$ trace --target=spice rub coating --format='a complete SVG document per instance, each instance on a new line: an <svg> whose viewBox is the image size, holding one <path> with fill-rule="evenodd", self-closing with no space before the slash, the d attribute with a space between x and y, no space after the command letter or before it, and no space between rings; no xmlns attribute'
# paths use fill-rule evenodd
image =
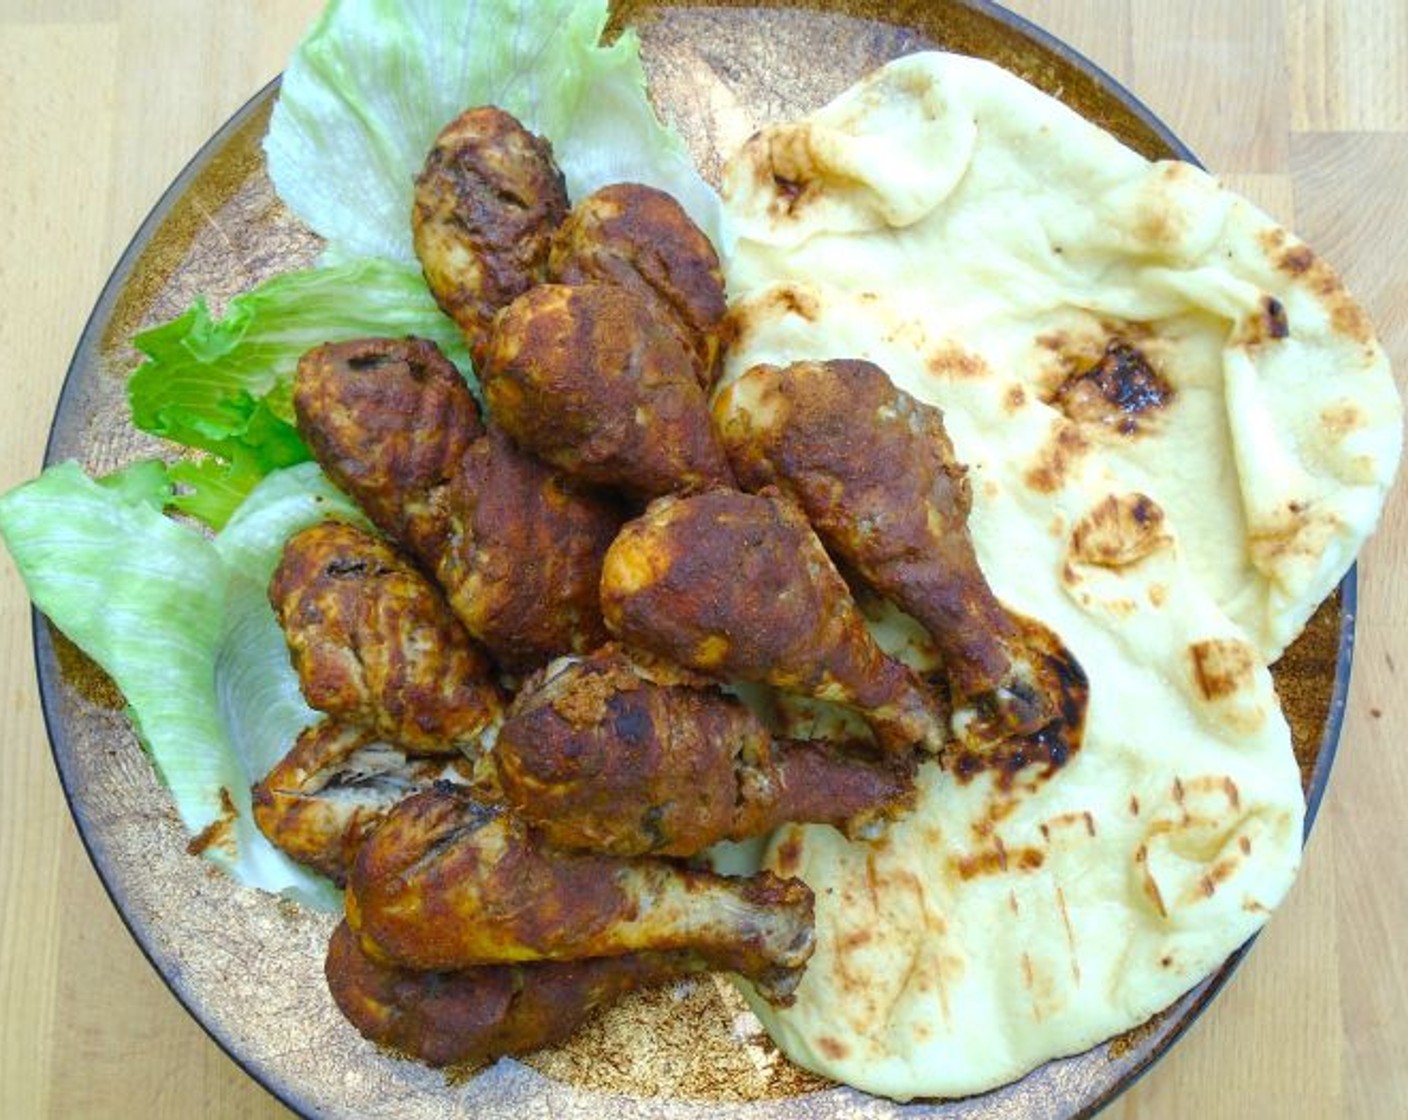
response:
<svg viewBox="0 0 1408 1120"><path fill-rule="evenodd" d="M567 190L548 141L527 131L511 114L492 106L467 109L444 127L437 136L416 179L411 220L413 245L436 303L459 325L476 359L496 312L544 277L551 236L568 212Z"/></svg>
<svg viewBox="0 0 1408 1120"><path fill-rule="evenodd" d="M468 445L484 432L478 409L461 374L432 341L417 339L368 338L321 345L300 358L294 380L293 401L298 430L323 470L336 485L354 499L379 530L419 558L439 551L444 525L442 492Z"/></svg>
<svg viewBox="0 0 1408 1120"><path fill-rule="evenodd" d="M621 639L688 668L722 679L752 681L855 708L867 720L883 748L940 750L947 737L947 714L941 700L904 664L888 656L876 645L845 583L804 517L792 504L775 495L750 495L728 489L689 497L659 499L620 532L604 559L601 602L608 627Z"/></svg>
<svg viewBox="0 0 1408 1120"><path fill-rule="evenodd" d="M565 284L608 283L632 289L653 306L661 320L673 326L694 357L697 377L707 393L717 378L726 308L725 286L719 257L710 241L671 194L639 183L615 183L602 188L578 202L553 239L547 267L548 281Z"/></svg>
<svg viewBox="0 0 1408 1120"><path fill-rule="evenodd" d="M712 427L707 401L695 373L693 360L670 323L663 321L650 302L629 288L600 284L573 286L542 284L520 296L498 317L481 372L485 398L493 417L520 445L569 475L593 484L616 487L639 498L732 485L732 475Z"/></svg>
<svg viewBox="0 0 1408 1120"><path fill-rule="evenodd" d="M560 654L587 652L608 637L601 614L598 589L603 558L626 513L610 496L576 484L516 447L502 431L494 428L468 448L445 493L446 529L443 548L429 560L458 617L504 669L517 673L534 670Z"/></svg>
<svg viewBox="0 0 1408 1120"><path fill-rule="evenodd" d="M555 663L520 692L495 742L493 755L506 799L517 814L537 828L552 845L630 855L693 856L722 839L738 840L765 834L786 820L803 820L859 828L906 808L912 793L913 761L878 759L850 753L822 742L775 742L751 709L715 688L655 682L614 645L582 658Z"/></svg>
<svg viewBox="0 0 1408 1120"><path fill-rule="evenodd" d="M432 582L387 543L366 530L344 522L325 521L298 532L287 542L270 584L269 597L282 629L305 697L311 706L341 720L369 727L393 743L415 753L451 753L476 749L482 732L502 717L504 699L491 677L492 664L473 643Z"/></svg>

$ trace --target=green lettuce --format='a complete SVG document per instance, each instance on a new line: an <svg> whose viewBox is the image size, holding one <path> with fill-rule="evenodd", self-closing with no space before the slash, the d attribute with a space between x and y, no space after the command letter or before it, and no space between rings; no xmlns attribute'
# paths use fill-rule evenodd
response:
<svg viewBox="0 0 1408 1120"><path fill-rule="evenodd" d="M437 132L466 107L493 104L504 108L551 142L574 200L609 182L630 180L648 183L672 193L718 244L721 212L716 195L699 176L679 135L660 124L648 100L637 35L629 29L606 47L599 42L607 20L607 0L332 0L297 49L286 70L265 143L268 171L282 201L329 244L330 260L362 255L414 262L409 225L414 179Z"/></svg>
<svg viewBox="0 0 1408 1120"><path fill-rule="evenodd" d="M291 398L292 376L301 355L321 343L366 336L418 336L431 339L467 374L472 369L468 353L456 327L436 306L417 267L381 260L367 259L280 275L231 300L222 318L214 318L202 298L178 318L138 334L132 341L145 358L127 383L134 426L204 455L166 466L164 480L146 474L143 481L165 485L168 505L220 528L256 483L270 472L308 460L310 455L295 427Z"/></svg>
<svg viewBox="0 0 1408 1120"><path fill-rule="evenodd" d="M122 691L137 734L172 795L183 822L194 836L225 818L229 803L237 816L207 854L245 884L298 897L313 905L335 909L338 895L325 880L299 867L268 843L251 822L249 788L289 749L300 730L320 718L304 703L265 590L286 539L295 531L330 515L355 520L361 516L312 463L276 472L255 488L223 532L213 538L164 515L129 478L110 486L91 479L74 462L65 462L0 497L0 531L35 605L64 634L106 671Z"/></svg>

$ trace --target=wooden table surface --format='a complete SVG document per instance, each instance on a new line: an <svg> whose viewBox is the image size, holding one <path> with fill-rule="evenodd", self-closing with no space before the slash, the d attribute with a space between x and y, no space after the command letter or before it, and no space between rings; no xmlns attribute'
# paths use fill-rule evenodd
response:
<svg viewBox="0 0 1408 1120"><path fill-rule="evenodd" d="M35 474L66 366L89 309L127 240L161 192L206 137L280 68L319 0L0 0L0 230L0 357L10 401L0 428L0 491ZM1400 484L1362 561L1358 643L1349 712L1331 785L1294 891L1222 996L1169 1056L1106 1113L1112 1117L1408 1117L1408 849L1399 830L1408 799L1408 694L1394 665L1408 666L1408 525L1408 486ZM1136 91L1212 168L1300 233L1336 265L1373 316L1403 382L1408 370L1408 4L1399 0L1018 0L1010 6L1066 39ZM41 720L32 660L29 607L8 555L0 568L0 1117L274 1117L288 1114L212 1043L167 991L126 931L84 854L58 783Z"/></svg>

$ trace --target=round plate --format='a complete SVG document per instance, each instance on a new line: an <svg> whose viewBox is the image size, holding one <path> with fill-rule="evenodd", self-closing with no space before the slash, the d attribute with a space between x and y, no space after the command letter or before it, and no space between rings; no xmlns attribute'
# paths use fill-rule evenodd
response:
<svg viewBox="0 0 1408 1120"><path fill-rule="evenodd" d="M900 1106L830 1084L790 1066L760 1032L727 982L708 977L633 997L599 1017L567 1045L459 1079L380 1053L345 1022L327 994L321 966L333 918L237 885L187 850L189 839L123 713L122 699L100 671L36 615L35 643L45 717L63 785L93 863L134 936L180 1001L236 1061L287 1105L306 1114L537 1116L685 1117L1052 1117L1090 1114L1109 1102L1170 1046L1222 986L1246 947L1213 976L1149 1023L1084 1054L1050 1062L1021 1081L976 1098ZM917 48L939 46L991 59L1052 93L1147 156L1194 158L1142 105L1089 62L1027 22L980 0L941 0L901 8L863 2L752 7L628 3L617 4L613 22L639 28L653 94L681 127L705 176L716 176L721 155L765 120L794 116L816 107L876 65ZM74 457L98 474L157 448L128 422L123 384L138 357L127 342L137 328L172 318L203 292L217 314L226 299L275 273L310 263L320 246L279 204L265 175L260 145L277 88L271 83L222 128L177 178L133 239L93 311L65 382L46 453L46 464ZM1353 570L1274 670L1307 789L1309 827L1328 776L1345 701L1352 647L1355 587Z"/></svg>

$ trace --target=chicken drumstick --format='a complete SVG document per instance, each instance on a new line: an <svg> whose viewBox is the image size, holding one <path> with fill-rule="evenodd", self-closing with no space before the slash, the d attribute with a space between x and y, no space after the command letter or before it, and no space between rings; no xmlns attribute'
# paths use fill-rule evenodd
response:
<svg viewBox="0 0 1408 1120"><path fill-rule="evenodd" d="M319 346L300 360L293 390L298 427L327 475L354 499L382 531L406 548L440 583L461 622L503 668L518 672L538 667L558 654L591 649L605 638L597 591L602 555L624 516L615 503L597 494L585 492L517 448L499 432L484 432L473 397L459 372L431 343L418 340L366 339Z"/></svg>
<svg viewBox="0 0 1408 1120"><path fill-rule="evenodd" d="M356 502L380 531L419 559L439 554L445 529L443 492L469 444L483 434L478 408L459 371L431 340L370 338L320 345L301 356L294 377L293 402L298 430L327 476Z"/></svg>
<svg viewBox="0 0 1408 1120"><path fill-rule="evenodd" d="M375 962L362 951L356 936L344 920L333 932L325 962L325 973L333 998L344 1014L366 1038L435 1066L480 1066L505 1055L519 1055L564 1041L594 1012L628 992L676 977L706 970L706 964L692 953L641 953L560 962L550 961L511 965L490 965L454 971L418 971Z"/></svg>
<svg viewBox="0 0 1408 1120"><path fill-rule="evenodd" d="M348 881L347 919L372 959L421 970L448 970L480 965L621 955L641 951L694 951L713 968L738 972L775 999L788 999L813 948L813 898L805 884L763 872L746 879L731 879L652 858L629 859L553 851L501 805L485 805L454 786L439 786L402 801L361 847Z"/></svg>
<svg viewBox="0 0 1408 1120"><path fill-rule="evenodd" d="M416 180L412 216L413 245L429 287L441 307L459 326L476 360L497 311L543 278L552 234L569 212L564 180L547 141L528 132L512 115L496 107L477 107L462 112L439 132Z"/></svg>
<svg viewBox="0 0 1408 1120"><path fill-rule="evenodd" d="M571 286L545 284L533 288L510 304L497 318L481 370L486 402L493 417L520 445L567 474L593 484L617 487L642 498L733 484L732 475L712 427L707 401L695 372L694 360L670 322L661 319L654 305L630 287L602 284Z"/></svg>
<svg viewBox="0 0 1408 1120"><path fill-rule="evenodd" d="M939 701L905 665L885 655L873 640L842 579L800 511L779 497L720 490L692 497L659 499L639 518L626 524L606 554L602 574L602 608L608 627L623 640L680 665L725 680L754 681L853 707L863 715L884 749L901 750L918 744L937 753L947 739L946 716Z"/></svg>
<svg viewBox="0 0 1408 1120"><path fill-rule="evenodd" d="M547 275L548 281L570 285L600 282L632 288L656 308L658 318L675 326L682 341L694 355L696 376L707 394L716 380L726 302L721 264L713 246L675 198L663 191L638 183L615 183L602 188L578 202L552 239Z"/></svg>
<svg viewBox="0 0 1408 1120"><path fill-rule="evenodd" d="M503 792L512 809L556 847L592 850L625 856L648 854L690 857L722 839L738 840L764 834L785 821L825 822L857 831L908 806L912 794L913 758L878 759L855 757L822 742L775 742L749 708L716 689L655 682L614 645L582 658L555 662L518 695L492 749Z"/></svg>
<svg viewBox="0 0 1408 1120"><path fill-rule="evenodd" d="M342 720L368 726L395 744L415 753L448 753L477 750L481 734L501 718L504 704L487 657L474 646L434 585L384 541L355 525L329 520L300 531L287 542L270 585L269 596L283 631L309 705Z"/></svg>
<svg viewBox="0 0 1408 1120"><path fill-rule="evenodd" d="M921 403L896 387L881 368L862 360L800 361L783 368L755 365L720 394L713 407L717 425L739 479L749 490L775 485L799 504L823 541L879 593L893 600L925 627L938 647L958 703L979 705L1003 734L1029 734L1057 716L1056 700L1022 639L1023 628L995 597L979 567L967 527L972 498L964 467L957 462L939 410Z"/></svg>

